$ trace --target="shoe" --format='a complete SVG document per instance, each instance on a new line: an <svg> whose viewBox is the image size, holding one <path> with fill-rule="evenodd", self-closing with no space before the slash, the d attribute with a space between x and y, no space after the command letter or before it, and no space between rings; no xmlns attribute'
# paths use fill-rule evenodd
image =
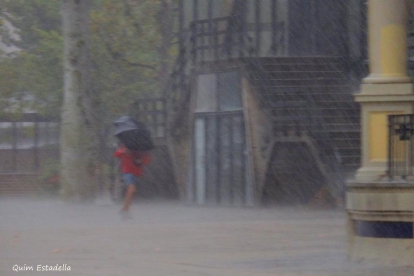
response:
<svg viewBox="0 0 414 276"><path fill-rule="evenodd" d="M122 219L126 220L128 219L132 219L132 216L130 212L128 211L122 210L121 209L120 214L122 218Z"/></svg>

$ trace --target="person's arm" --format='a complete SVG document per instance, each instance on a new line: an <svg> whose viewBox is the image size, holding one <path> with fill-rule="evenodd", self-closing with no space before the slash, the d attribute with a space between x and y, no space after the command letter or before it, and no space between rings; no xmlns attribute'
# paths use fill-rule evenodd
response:
<svg viewBox="0 0 414 276"><path fill-rule="evenodd" d="M144 165L148 165L150 163L151 159L150 154L148 153L143 153L143 155L141 159L141 164Z"/></svg>
<svg viewBox="0 0 414 276"><path fill-rule="evenodd" d="M150 161L150 157L148 153L136 153L133 155L135 155L133 159L136 166L142 166L147 165Z"/></svg>

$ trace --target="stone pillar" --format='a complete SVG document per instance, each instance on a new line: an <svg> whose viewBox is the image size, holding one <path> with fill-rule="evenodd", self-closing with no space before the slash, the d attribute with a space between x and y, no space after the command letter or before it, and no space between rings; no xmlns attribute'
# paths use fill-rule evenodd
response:
<svg viewBox="0 0 414 276"><path fill-rule="evenodd" d="M412 113L412 107L414 98L412 80L408 75L407 38L408 16L408 2L404 0L368 0L368 6L369 56L370 72L369 76L363 80L360 93L355 96L356 101L361 104L361 115L362 165L357 174L356 179L363 181L371 181L382 177L386 172L388 139L387 134L387 116L391 114L397 114Z"/></svg>
<svg viewBox="0 0 414 276"><path fill-rule="evenodd" d="M387 177L388 139L388 115L413 113L414 98L412 80L408 75L407 52L408 0L368 0L368 15L370 74L363 82L360 93L355 96L356 101L361 104L361 118L362 164L356 175L355 180L347 182L346 205L348 217L349 252L350 260L379 262L383 264L393 264L409 266L414 266L414 239L413 235L414 207L414 183L400 182L390 182Z"/></svg>
<svg viewBox="0 0 414 276"><path fill-rule="evenodd" d="M407 73L407 33L408 11L408 3L404 0L397 0L393 1L387 0L369 0L368 5L369 58L370 60L370 75L364 81L364 83L410 83L411 79Z"/></svg>

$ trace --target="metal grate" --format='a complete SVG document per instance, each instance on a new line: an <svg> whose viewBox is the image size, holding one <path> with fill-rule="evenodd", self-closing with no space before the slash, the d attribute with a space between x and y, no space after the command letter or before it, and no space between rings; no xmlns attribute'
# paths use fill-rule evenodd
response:
<svg viewBox="0 0 414 276"><path fill-rule="evenodd" d="M389 118L388 161L388 174L391 179L399 178L402 179L407 179L407 177L414 177L413 165L413 161L414 125L414 114L408 114L406 115L390 115Z"/></svg>

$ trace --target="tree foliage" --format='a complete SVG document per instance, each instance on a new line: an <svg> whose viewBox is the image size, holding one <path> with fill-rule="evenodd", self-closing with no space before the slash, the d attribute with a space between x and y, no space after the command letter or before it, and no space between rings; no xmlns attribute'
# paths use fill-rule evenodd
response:
<svg viewBox="0 0 414 276"><path fill-rule="evenodd" d="M87 93L94 118L95 153L101 151L107 144L113 119L130 111L133 102L139 98L159 96L165 79L165 74L176 51L172 47L172 28L174 28L174 15L173 0L93 0L93 6L90 15L88 58L90 80ZM62 107L63 89L63 44L61 14L61 1L41 0L0 0L0 39L2 43L19 47L20 51L9 54L0 53L0 107L3 112L11 99L20 99L27 95L31 96L29 102L18 101L21 105L21 110L27 107L37 112L58 118ZM165 11L169 12L168 20L165 20ZM101 155L99 163L106 158Z"/></svg>
<svg viewBox="0 0 414 276"><path fill-rule="evenodd" d="M124 112L130 105L132 101L138 98L159 95L160 89L160 51L162 38L159 14L162 0L95 0L93 9L90 16L90 46L89 55L91 67L91 89L100 96L95 98L96 104L100 104L105 111L111 111L112 115ZM26 93L36 96L35 109L47 114L58 114L61 105L63 81L62 76L62 39L60 9L61 1L39 0L15 0L11 1L3 0L0 11L3 19L11 23L17 30L20 39L15 39L6 28L2 27L1 38L3 42L18 46L22 51L10 57L2 56L0 64L0 88L7 85L8 89L1 89L0 95L3 99L9 97L12 91L17 94ZM1 71L2 66L11 68L18 77L8 77L12 72ZM173 1L167 1L170 6Z"/></svg>

